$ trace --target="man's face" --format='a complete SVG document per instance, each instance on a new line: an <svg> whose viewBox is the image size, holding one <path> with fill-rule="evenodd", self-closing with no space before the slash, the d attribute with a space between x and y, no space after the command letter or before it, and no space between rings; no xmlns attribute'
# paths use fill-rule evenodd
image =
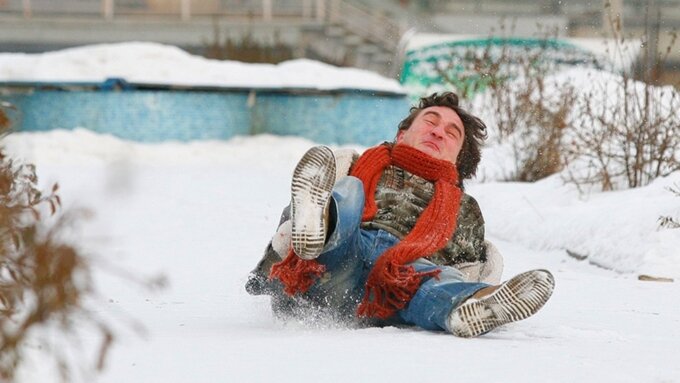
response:
<svg viewBox="0 0 680 383"><path fill-rule="evenodd" d="M462 147L464 139L464 127L462 121L456 112L448 107L438 106L432 106L424 109L420 111L408 129L399 131L396 138L397 143L407 145L415 148L437 159L446 160L456 164L458 155Z"/></svg>

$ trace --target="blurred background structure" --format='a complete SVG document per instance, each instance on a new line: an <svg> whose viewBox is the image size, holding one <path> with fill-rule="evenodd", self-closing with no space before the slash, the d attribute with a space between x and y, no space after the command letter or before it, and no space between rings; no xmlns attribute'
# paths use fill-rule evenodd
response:
<svg viewBox="0 0 680 383"><path fill-rule="evenodd" d="M611 37L611 26L607 17L621 15L622 33L629 37L644 37L651 57L666 55L666 48L671 45L674 31L680 29L680 0L373 0L40 0L0 0L0 52L38 52L88 44L130 41L150 41L176 45L192 53L215 58L255 62L277 62L292 58L304 57L343 66L355 66L393 77L398 74L407 40L415 33L440 33L485 36L501 33L518 37L535 37L547 30L554 31L558 37ZM680 50L677 43L668 52L664 67L655 69L658 82L680 86Z"/></svg>

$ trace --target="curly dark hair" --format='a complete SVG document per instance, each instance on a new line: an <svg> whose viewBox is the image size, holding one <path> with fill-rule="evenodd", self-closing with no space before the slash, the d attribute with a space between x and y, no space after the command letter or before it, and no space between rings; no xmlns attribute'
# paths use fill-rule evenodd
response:
<svg viewBox="0 0 680 383"><path fill-rule="evenodd" d="M444 92L439 94L435 93L429 96L420 99L418 105L411 107L409 115L398 124L398 131L408 130L417 116L423 109L434 106L440 106L447 107L456 112L462 121L464 126L464 141L456 165L459 175L460 180L468 179L475 175L479 163L481 159L481 147L484 141L487 137L486 125L478 117L474 116L463 109L459 105L459 98L454 92Z"/></svg>

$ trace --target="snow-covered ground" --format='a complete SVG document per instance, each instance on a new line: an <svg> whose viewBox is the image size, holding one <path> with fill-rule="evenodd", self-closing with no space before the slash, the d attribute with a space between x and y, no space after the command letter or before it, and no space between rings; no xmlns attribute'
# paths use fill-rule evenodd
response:
<svg viewBox="0 0 680 383"><path fill-rule="evenodd" d="M65 212L88 207L93 216L71 233L93 258L98 298L91 303L95 314L116 328L116 341L101 376L78 375L81 382L402 382L425 381L528 382L680 382L680 251L680 229L658 229L658 216L680 217L680 200L665 188L680 184L680 171L640 189L581 195L557 176L532 184L492 182L489 178L469 184L468 192L478 199L486 218L488 238L495 243L505 258L504 278L531 268L548 268L555 274L557 286L552 299L536 316L472 340L410 328L348 328L324 321L284 322L273 319L267 297L249 297L243 287L249 271L254 267L278 222L280 209L288 201L290 175L297 160L313 143L302 139L267 136L239 137L226 142L138 144L78 129L37 134L15 133L2 140L10 154L36 164L43 189L58 181ZM304 60L275 66L255 66L199 59L171 47L138 43L83 48L40 55L0 54L0 81L99 81L109 77L125 77L128 81L219 86L350 88L402 91L397 83L363 71L339 69ZM18 382L57 382L54 363L39 342L27 343L26 361L18 373ZM93 366L98 345L93 328L80 328L81 343L62 345L60 334L44 330L41 335L56 344L58 354L68 353L78 363ZM141 277L164 275L170 283L164 291L146 290L119 271ZM503 155L486 150L479 174L486 175L503 168ZM638 281L640 274L672 278L674 282ZM565 250L587 258L579 261Z"/></svg>
<svg viewBox="0 0 680 383"><path fill-rule="evenodd" d="M679 214L679 202L662 186L680 180L677 174L643 189L581 197L576 192L552 179L534 184L490 183L470 185L469 192L478 198L486 217L488 237L499 247L507 263L504 278L530 268L545 267L554 272L558 286L552 299L535 317L505 327L480 338L467 340L416 329L386 328L353 329L326 322L296 323L276 321L269 310L268 297L250 297L243 289L247 274L258 260L278 220L279 209L288 201L289 177L298 158L314 143L300 139L260 136L221 142L174 143L142 145L79 130L36 134L13 134L4 140L9 152L36 163L42 186L59 181L65 210L88 206L95 214L79 231L88 251L118 267L143 276L164 273L170 287L153 293L99 267L96 280L100 297L96 305L98 315L115 324L119 335L102 376L84 381L124 382L318 382L504 381L517 382L575 381L596 382L680 382L680 369L676 355L680 345L679 230L654 229L658 213ZM20 371L19 382L55 382L54 370L42 349L30 344L28 361ZM596 250L620 252L621 273L600 268L568 256L564 247L598 256ZM79 361L94 364L93 331L85 330ZM655 273L677 278L673 283L638 281L637 275L653 265ZM147 329L140 337L126 323L133 318Z"/></svg>

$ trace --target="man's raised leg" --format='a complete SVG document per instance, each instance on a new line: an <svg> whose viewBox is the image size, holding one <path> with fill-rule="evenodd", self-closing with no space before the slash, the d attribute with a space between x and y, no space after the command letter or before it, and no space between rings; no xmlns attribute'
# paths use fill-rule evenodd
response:
<svg viewBox="0 0 680 383"><path fill-rule="evenodd" d="M334 154L330 148L323 146L316 146L307 151L297 165L294 171L291 186L291 197L292 247L298 257L306 260L315 259L320 255L324 247L327 235L328 225L328 212L331 194L336 178L336 167Z"/></svg>

